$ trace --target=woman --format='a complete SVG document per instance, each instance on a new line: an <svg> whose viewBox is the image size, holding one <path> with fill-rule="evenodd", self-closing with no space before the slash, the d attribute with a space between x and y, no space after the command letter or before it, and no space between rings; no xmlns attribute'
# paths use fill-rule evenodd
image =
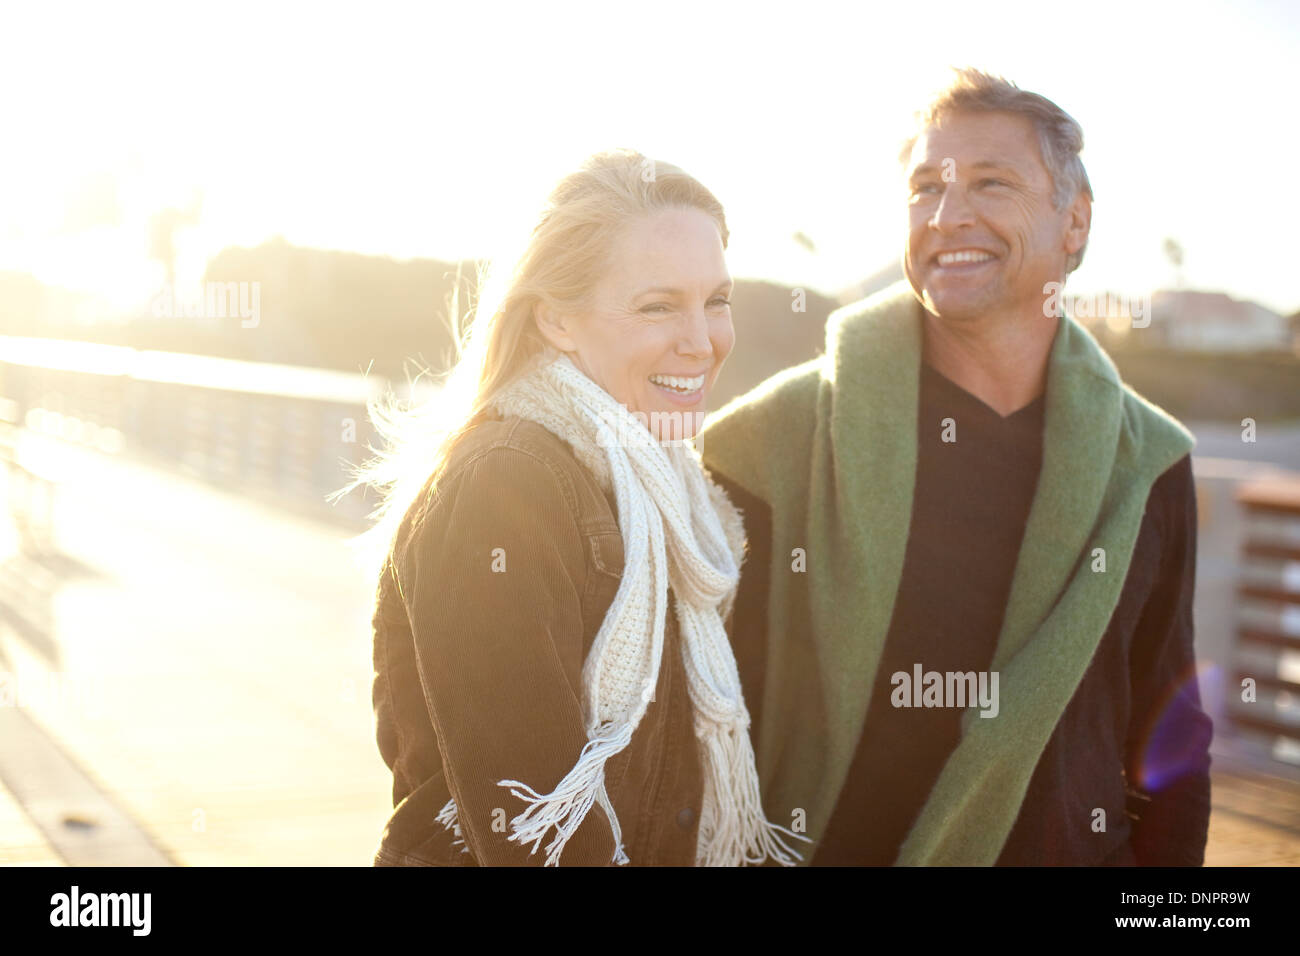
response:
<svg viewBox="0 0 1300 956"><path fill-rule="evenodd" d="M781 835L796 836L764 818L748 730L749 719L724 623L734 598L743 548L741 517L704 471L690 439L734 339L724 252L728 234L722 207L708 190L678 168L623 151L596 155L558 185L515 268L481 301L464 348L435 403L406 423L389 413L376 418L394 448L369 474L387 492L377 532L387 545L374 618L375 704L380 752L394 773L394 808L376 856L375 865L668 864L795 863Z"/></svg>

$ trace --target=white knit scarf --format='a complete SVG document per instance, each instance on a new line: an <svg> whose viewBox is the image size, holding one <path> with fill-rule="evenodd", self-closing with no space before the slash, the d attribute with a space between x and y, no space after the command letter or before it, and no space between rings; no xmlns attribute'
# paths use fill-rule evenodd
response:
<svg viewBox="0 0 1300 956"><path fill-rule="evenodd" d="M605 490L614 490L626 560L621 582L583 666L584 711L588 740L575 765L550 794L540 794L519 780L498 781L528 805L511 823L510 839L537 848L551 827L557 832L547 847L546 866L557 865L564 846L597 801L607 815L614 834L614 863L628 864L618 820L604 788L605 762L627 747L655 692L662 658L669 591L673 594L703 771L704 786L695 865L761 864L769 858L789 866L799 857L780 837L808 838L765 820L749 732L750 719L724 623L735 597L743 554L743 527L738 512L704 470L697 451L685 441L658 441L646 426L563 355L543 354L493 402L498 412L536 422L567 442ZM438 821L460 833L453 799L438 813Z"/></svg>

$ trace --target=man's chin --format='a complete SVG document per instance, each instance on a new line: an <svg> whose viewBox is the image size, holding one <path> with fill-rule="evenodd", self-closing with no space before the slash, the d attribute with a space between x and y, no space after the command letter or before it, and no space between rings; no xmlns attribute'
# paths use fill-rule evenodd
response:
<svg viewBox="0 0 1300 956"><path fill-rule="evenodd" d="M923 304L930 313L945 321L960 322L973 321L987 314L991 306L991 297L985 294L947 289L937 289L925 288L923 292Z"/></svg>

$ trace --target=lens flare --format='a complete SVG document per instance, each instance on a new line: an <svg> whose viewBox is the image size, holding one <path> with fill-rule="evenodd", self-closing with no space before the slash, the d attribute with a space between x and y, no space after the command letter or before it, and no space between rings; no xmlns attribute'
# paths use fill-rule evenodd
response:
<svg viewBox="0 0 1300 956"><path fill-rule="evenodd" d="M1148 792L1160 791L1203 763L1205 751L1213 734L1212 722L1200 714L1198 682L1210 688L1217 686L1220 668L1208 663L1195 663L1181 670L1156 706L1136 743L1140 759L1137 781L1140 787Z"/></svg>

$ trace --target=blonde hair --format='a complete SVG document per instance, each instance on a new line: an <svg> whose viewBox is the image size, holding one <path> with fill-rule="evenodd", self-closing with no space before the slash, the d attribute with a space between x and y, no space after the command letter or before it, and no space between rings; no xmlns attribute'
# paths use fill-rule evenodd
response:
<svg viewBox="0 0 1300 956"><path fill-rule="evenodd" d="M533 322L539 303L569 314L585 309L606 266L616 236L632 220L665 208L690 207L706 212L717 223L724 250L729 238L723 207L709 190L677 166L652 160L631 149L596 153L554 187L519 256L479 270L478 303L462 317L457 291L451 300L452 335L456 356L434 395L421 404L405 405L390 396L368 403L368 412L384 447L355 471L351 482L330 497L339 497L364 484L376 490L381 501L371 513L372 527L353 541L371 562L382 567L391 556L398 527L417 500L422 503L412 520L418 523L433 497L440 477L459 438L487 415L497 394L520 375L540 352L554 353Z"/></svg>

